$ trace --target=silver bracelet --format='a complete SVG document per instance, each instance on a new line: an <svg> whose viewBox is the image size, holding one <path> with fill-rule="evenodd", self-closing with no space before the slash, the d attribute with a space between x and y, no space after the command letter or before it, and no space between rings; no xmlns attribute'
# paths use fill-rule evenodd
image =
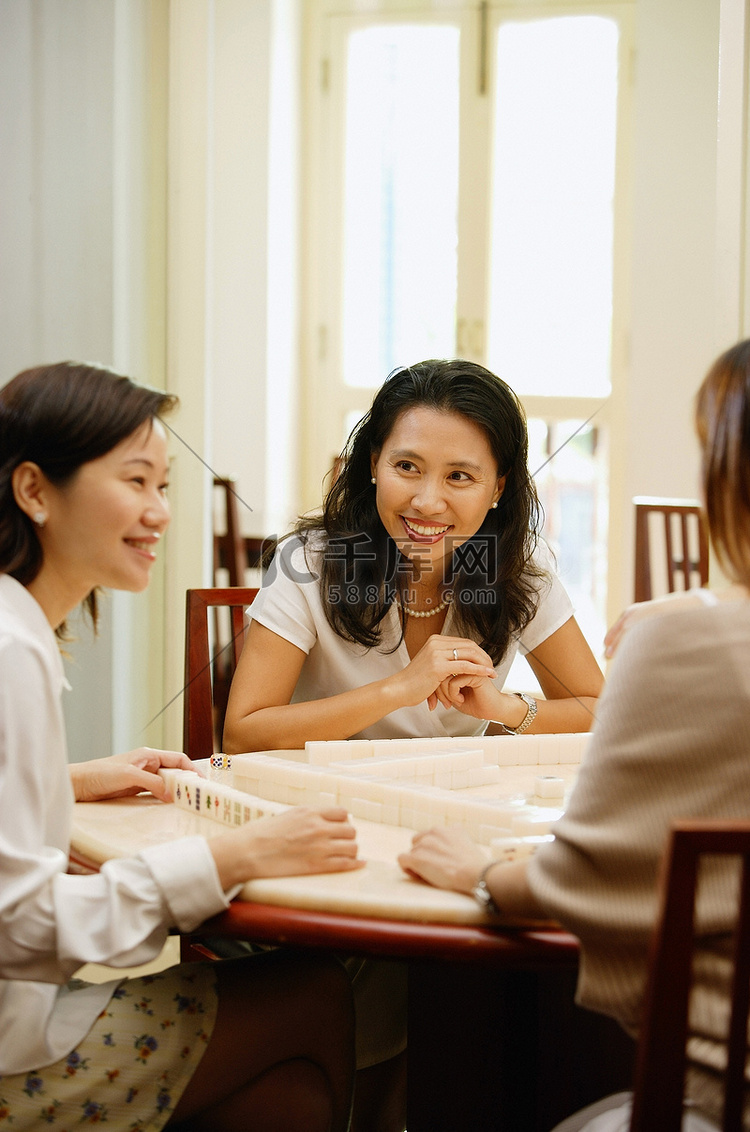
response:
<svg viewBox="0 0 750 1132"><path fill-rule="evenodd" d="M519 735L526 731L534 721L536 717L538 709L537 701L531 697L523 693L512 693L526 703L528 709L526 714L521 723L515 728L511 728L500 721L494 720L487 721L502 728L503 732L510 735Z"/></svg>

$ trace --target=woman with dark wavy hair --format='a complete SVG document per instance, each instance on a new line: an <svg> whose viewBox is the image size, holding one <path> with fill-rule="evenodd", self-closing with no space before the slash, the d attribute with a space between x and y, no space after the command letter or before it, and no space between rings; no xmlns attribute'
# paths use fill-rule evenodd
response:
<svg viewBox="0 0 750 1132"><path fill-rule="evenodd" d="M251 612L247 639L233 684L226 718L225 745L228 751L303 747L306 740L436 736L588 730L602 682L601 672L574 619L572 607L550 564L550 555L538 537L539 505L527 464L527 432L524 411L511 388L479 364L454 360L424 362L393 372L375 396L371 409L352 433L320 516L300 520L294 538L281 544ZM502 690L510 666L519 647L528 660L544 692L544 702Z"/></svg>
<svg viewBox="0 0 750 1132"><path fill-rule="evenodd" d="M0 1112L15 1131L105 1122L113 1130L176 1128L220 1131L348 1129L353 1073L353 1017L349 982L338 964L279 952L236 962L180 965L144 978L128 979L116 971L156 959L171 927L186 932L226 907L242 882L252 877L357 868L355 833L342 810L294 810L206 839L198 835L144 849L135 858L108 861L97 875L77 876L66 873L74 804L149 791L161 799L166 794L159 767L191 767L183 754L146 749L68 765L61 702L65 680L58 642L70 612L83 601L94 615L100 586L135 592L145 589L168 520L166 432L159 418L175 400L97 366L63 363L24 371L0 390ZM70 978L88 961L113 967L113 981L94 985Z"/></svg>

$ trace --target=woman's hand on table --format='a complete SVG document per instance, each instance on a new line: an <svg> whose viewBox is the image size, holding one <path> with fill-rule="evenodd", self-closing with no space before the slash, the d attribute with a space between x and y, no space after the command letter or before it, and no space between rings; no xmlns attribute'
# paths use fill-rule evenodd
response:
<svg viewBox="0 0 750 1132"><path fill-rule="evenodd" d="M162 778L157 772L161 767L195 770L194 764L181 752L165 751L143 747L132 751L104 758L68 765L76 802L88 802L129 796L148 791L161 800L170 801L169 793Z"/></svg>
<svg viewBox="0 0 750 1132"><path fill-rule="evenodd" d="M485 682L496 675L490 657L479 645L469 639L433 634L403 670L388 679L397 689L401 706L415 706L426 700L430 709L434 709L439 701L438 690L445 681L456 676L469 676Z"/></svg>
<svg viewBox="0 0 750 1132"><path fill-rule="evenodd" d="M485 852L462 831L443 827L417 833L413 840L411 850L398 856L398 861L405 872L436 887L470 895L486 869L485 881L503 921L514 924L530 921L549 921L549 915L538 903L528 883L527 862L523 860L510 863L492 862Z"/></svg>
<svg viewBox="0 0 750 1132"><path fill-rule="evenodd" d="M418 833L414 836L411 850L398 856L398 863L405 872L436 887L470 894L489 860L487 854L481 849L463 832L455 829L441 827Z"/></svg>
<svg viewBox="0 0 750 1132"><path fill-rule="evenodd" d="M283 813L249 822L240 828L211 839L209 846L214 856L224 890L244 881L259 878L350 871L363 867L364 862L357 857L356 833L344 808L315 810L304 807L295 807Z"/></svg>

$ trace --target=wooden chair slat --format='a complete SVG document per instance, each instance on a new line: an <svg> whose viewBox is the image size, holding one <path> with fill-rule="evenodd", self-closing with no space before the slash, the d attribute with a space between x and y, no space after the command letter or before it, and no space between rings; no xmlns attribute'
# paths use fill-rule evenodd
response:
<svg viewBox="0 0 750 1132"><path fill-rule="evenodd" d="M660 879L661 898L659 918L653 935L642 1025L638 1045L630 1132L680 1132L682 1124L689 1008L694 948L694 910L700 858L705 855L731 855L742 859L741 895L735 925L731 1020L727 1037L728 1052L722 1132L741 1132L745 1089L748 1012L750 1005L750 821L678 821L673 828Z"/></svg>
<svg viewBox="0 0 750 1132"><path fill-rule="evenodd" d="M214 688L211 666L217 662L216 654L212 656L209 629L210 611L226 606L230 610L231 640L219 645L223 661L229 661L232 675L239 659L244 638L244 611L255 599L259 589L252 587L215 587L188 590L186 597L185 676L183 715L183 741L185 753L193 760L209 757L215 750Z"/></svg>
<svg viewBox="0 0 750 1132"><path fill-rule="evenodd" d="M709 540L701 506L697 501L661 499L654 497L637 497L633 500L635 511L635 587L634 598L636 602L651 600L663 593L692 588L697 578L701 586L707 585L709 573ZM657 513L663 521L666 575L660 579L655 576L655 548L651 539L649 517ZM680 547L676 546L673 516L677 515ZM697 558L691 552L691 538L697 542Z"/></svg>

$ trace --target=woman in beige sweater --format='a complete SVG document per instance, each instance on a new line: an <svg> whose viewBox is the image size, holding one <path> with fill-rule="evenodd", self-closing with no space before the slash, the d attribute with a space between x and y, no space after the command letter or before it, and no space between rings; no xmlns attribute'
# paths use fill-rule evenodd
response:
<svg viewBox="0 0 750 1132"><path fill-rule="evenodd" d="M710 534L717 556L734 585L719 597L697 590L674 600L631 608L608 638L617 647L617 656L598 708L594 735L565 815L555 826L555 839L528 862L488 864L480 849L454 831L442 829L416 835L411 851L401 856L402 868L430 883L483 897L500 919L555 918L581 939L581 965L576 999L583 1005L615 1017L631 1035L637 1033L646 976L647 950L657 911L657 872L671 824L677 818L746 818L750 808L750 375L750 340L728 350L712 367L697 395L696 421L703 459L703 487ZM688 1084L691 1111L684 1128L702 1132L719 1113L728 996L726 935L736 912L736 878L732 863L717 863L703 874L697 921L702 942L691 1014ZM566 1121L557 1132L620 1132L629 1126L629 1102L621 1095L603 1103L603 1112L588 1111Z"/></svg>

